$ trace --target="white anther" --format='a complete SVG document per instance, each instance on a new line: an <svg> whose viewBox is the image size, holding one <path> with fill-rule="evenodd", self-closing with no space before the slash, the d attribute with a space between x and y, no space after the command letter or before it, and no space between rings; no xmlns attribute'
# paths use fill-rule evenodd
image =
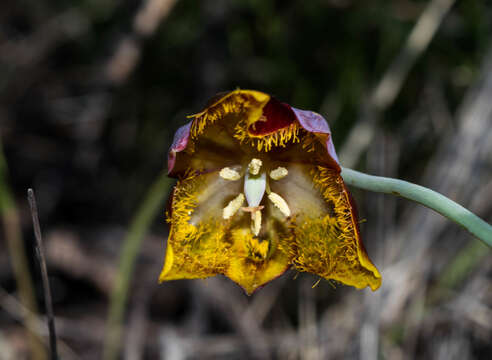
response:
<svg viewBox="0 0 492 360"><path fill-rule="evenodd" d="M277 168L273 170L269 173L270 177L274 180L279 180L283 178L288 175L288 170L284 167L277 167Z"/></svg>
<svg viewBox="0 0 492 360"><path fill-rule="evenodd" d="M249 173L252 175L258 175L260 171L260 169L262 165L262 161L259 159L253 158L250 162L248 166Z"/></svg>
<svg viewBox="0 0 492 360"><path fill-rule="evenodd" d="M260 210L257 210L251 213L252 220L251 227L251 229L255 236L258 236L259 233L261 228L262 215Z"/></svg>
<svg viewBox="0 0 492 360"><path fill-rule="evenodd" d="M288 205L284 199L279 195L271 191L269 195L268 193L268 197L277 208L281 211L284 216L289 217L291 213L290 209Z"/></svg>
<svg viewBox="0 0 492 360"><path fill-rule="evenodd" d="M240 179L241 175L235 170L228 167L222 168L219 174L220 177L226 180L235 181L239 179Z"/></svg>
<svg viewBox="0 0 492 360"><path fill-rule="evenodd" d="M230 201L227 206L223 209L223 219L227 220L228 219L232 217L242 206L244 202L245 198L243 194L241 192L237 197Z"/></svg>

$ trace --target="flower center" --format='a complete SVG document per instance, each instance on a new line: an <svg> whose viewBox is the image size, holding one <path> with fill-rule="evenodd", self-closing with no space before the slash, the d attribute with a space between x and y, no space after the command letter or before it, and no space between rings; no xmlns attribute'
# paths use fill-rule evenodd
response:
<svg viewBox="0 0 492 360"><path fill-rule="evenodd" d="M267 176L267 170L260 159L253 158L249 163L243 176L236 170L226 167L220 171L219 176L224 179L230 181L236 181L244 176L244 194L240 193L232 200L228 204L223 210L223 219L227 220L236 214L240 208L242 211L251 213L251 230L255 236L258 236L261 230L262 216L263 205L260 205L266 192L269 199L280 211L286 218L292 214L286 201L278 194L270 191L269 180ZM279 180L288 175L288 170L282 166L269 171L269 178L273 180ZM248 205L248 207L242 207L245 199Z"/></svg>

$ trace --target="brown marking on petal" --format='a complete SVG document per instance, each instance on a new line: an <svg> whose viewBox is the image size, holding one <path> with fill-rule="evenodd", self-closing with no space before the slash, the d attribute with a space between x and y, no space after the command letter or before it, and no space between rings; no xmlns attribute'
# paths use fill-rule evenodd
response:
<svg viewBox="0 0 492 360"><path fill-rule="evenodd" d="M173 208L172 206L174 197L176 190L176 186L174 186L171 191L166 203L166 212L165 210L166 217L166 221L169 222L172 217Z"/></svg>
<svg viewBox="0 0 492 360"><path fill-rule="evenodd" d="M287 240L289 236L286 228L281 232L276 232L275 229L271 229L271 235L264 239L259 239L255 238L249 229L234 229L231 233L232 246L230 252L234 254L230 259L228 266L224 274L243 288L249 296L256 290L284 273L291 265L292 254L288 251L289 243L282 246L275 245L283 242ZM265 247L259 250L259 246ZM268 245L268 252L265 251Z"/></svg>
<svg viewBox="0 0 492 360"><path fill-rule="evenodd" d="M334 217L336 216L335 207L334 201L330 200L328 201L327 202L327 212L329 216Z"/></svg>

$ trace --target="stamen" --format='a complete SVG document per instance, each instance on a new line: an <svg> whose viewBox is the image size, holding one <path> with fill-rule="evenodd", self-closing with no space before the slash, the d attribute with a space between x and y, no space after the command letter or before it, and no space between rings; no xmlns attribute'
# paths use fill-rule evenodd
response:
<svg viewBox="0 0 492 360"><path fill-rule="evenodd" d="M223 219L227 220L228 219L234 215L242 206L244 202L245 198L243 194L241 192L237 197L230 201L227 206L223 209Z"/></svg>
<svg viewBox="0 0 492 360"><path fill-rule="evenodd" d="M261 167L262 165L262 161L259 159L253 158L250 162L248 166L249 173L252 175L258 175Z"/></svg>
<svg viewBox="0 0 492 360"><path fill-rule="evenodd" d="M277 167L277 168L271 171L269 175L274 180L279 180L283 178L288 175L288 170L284 167Z"/></svg>
<svg viewBox="0 0 492 360"><path fill-rule="evenodd" d="M259 236L258 235L261 229L261 224L262 218L261 211L259 210L257 210L251 213L252 220L251 227L251 229L255 236Z"/></svg>
<svg viewBox="0 0 492 360"><path fill-rule="evenodd" d="M219 176L222 178L226 180L235 181L241 178L240 174L237 171L228 167L225 167L220 171Z"/></svg>
<svg viewBox="0 0 492 360"><path fill-rule="evenodd" d="M290 209L288 205L284 199L279 195L273 192L271 192L268 196L268 197L277 208L281 211L284 216L289 217L291 213Z"/></svg>

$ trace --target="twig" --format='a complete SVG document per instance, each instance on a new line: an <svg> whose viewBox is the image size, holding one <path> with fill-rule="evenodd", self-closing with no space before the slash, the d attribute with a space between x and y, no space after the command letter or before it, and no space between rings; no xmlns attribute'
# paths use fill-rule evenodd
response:
<svg viewBox="0 0 492 360"><path fill-rule="evenodd" d="M36 255L40 265L44 296L45 300L45 305L47 316L50 343L51 359L56 360L58 359L57 350L56 335L54 318L51 294L47 270L42 241L42 238L40 226L36 201L33 189L29 188L28 191L28 200L32 216L35 237L36 239Z"/></svg>
<svg viewBox="0 0 492 360"><path fill-rule="evenodd" d="M347 184L367 190L400 196L419 203L437 212L465 228L466 230L492 248L492 226L484 221L468 210L446 197L434 191L419 185L396 179L369 175L353 170L346 168L342 168L342 176Z"/></svg>
<svg viewBox="0 0 492 360"><path fill-rule="evenodd" d="M428 162L418 182L449 196L456 201L480 214L486 214L491 210L492 187L487 184L491 178L490 164L492 151L492 134L489 130L492 113L492 104L490 100L492 93L492 48L488 48L474 82L467 90L464 99L455 112L452 126L441 133L437 139L436 150ZM409 203L403 209L401 218L391 237L392 248L387 257L384 273L383 291L384 295L382 319L383 324L400 321L398 319L414 301L419 301L415 295L423 284L428 282L429 274L442 265L436 265L436 258L440 262L450 262L459 251L463 251L466 246L458 237L463 237L462 233L446 226L450 224L445 217L434 216L424 209ZM437 243L444 233L448 244L445 248ZM434 291L430 292L427 302L433 303ZM448 274L448 268L438 271L444 275ZM434 261L429 261L430 256L434 256ZM484 245L486 255L490 255Z"/></svg>
<svg viewBox="0 0 492 360"><path fill-rule="evenodd" d="M171 181L164 172L162 173L149 190L145 198L137 212L130 226L130 228L124 240L123 248L121 253L119 267L115 285L111 296L105 342L104 347L103 360L113 360L117 358L120 348L120 343L122 328L122 322L129 289L136 258L140 250L142 241L153 219L162 206L162 201L168 192L171 185Z"/></svg>
<svg viewBox="0 0 492 360"><path fill-rule="evenodd" d="M38 315L33 313L20 302L1 287L0 288L0 307L14 319L18 321L21 321L29 315L32 317L33 321L27 325L30 326L29 330L33 333L40 342L47 345L46 334L46 328L43 321ZM60 340L59 343L60 351L63 359L78 360L80 359L74 351L64 342Z"/></svg>
<svg viewBox="0 0 492 360"><path fill-rule="evenodd" d="M456 0L432 0L424 10L408 37L403 47L392 63L384 74L381 80L372 93L369 99L361 119L352 129L339 154L342 163L349 167L355 166L362 152L371 144L376 130L375 126L379 119L379 114L388 108L393 102L399 93L411 69L417 60L427 48L443 20Z"/></svg>
<svg viewBox="0 0 492 360"><path fill-rule="evenodd" d="M47 356L44 346L32 330L36 317L37 309L34 286L29 269L28 262L23 241L19 216L13 195L7 179L8 173L7 163L4 157L0 137L0 214L2 218L9 255L11 259L11 265L13 269L20 300L25 307L31 311L24 313L23 322L27 332L27 339L30 346L31 355L34 360L45 360Z"/></svg>

